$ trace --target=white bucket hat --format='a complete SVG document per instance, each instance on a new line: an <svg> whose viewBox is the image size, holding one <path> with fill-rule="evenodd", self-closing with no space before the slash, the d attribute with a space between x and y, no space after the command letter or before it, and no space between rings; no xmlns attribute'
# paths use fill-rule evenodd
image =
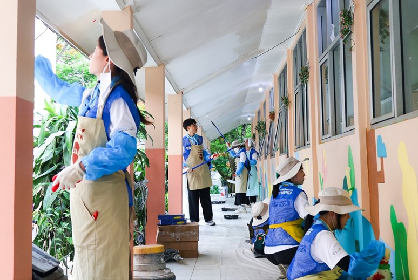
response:
<svg viewBox="0 0 418 280"><path fill-rule="evenodd" d="M252 207L251 213L253 217L253 221L252 224L253 226L257 226L263 223L267 220L269 216L269 212L268 210L269 208L270 198L268 198L263 201L256 202Z"/></svg>
<svg viewBox="0 0 418 280"><path fill-rule="evenodd" d="M364 209L354 205L351 200L349 194L346 190L338 188L333 187L329 187L320 191L318 195L320 202L313 206L305 206L306 211L313 216L317 215L320 211L332 211L338 214L345 214L360 210L364 211Z"/></svg>
<svg viewBox="0 0 418 280"><path fill-rule="evenodd" d="M278 183L286 181L290 179L296 175L299 171L301 166L304 161L308 160L308 158L303 159L305 160L300 161L291 156L288 158L276 168L276 172L280 175L279 178L274 181L273 185L279 184Z"/></svg>
<svg viewBox="0 0 418 280"><path fill-rule="evenodd" d="M242 146L246 144L244 143L243 143L239 140L234 140L231 145L231 148L241 147Z"/></svg>
<svg viewBox="0 0 418 280"><path fill-rule="evenodd" d="M126 30L122 32L120 31L114 31L107 25L103 19L99 19L102 27L103 36L107 51L111 61L117 66L124 71L129 75L134 85L136 85L134 71L134 69L143 67L147 60L147 54L146 50L144 46L138 37L132 29Z"/></svg>

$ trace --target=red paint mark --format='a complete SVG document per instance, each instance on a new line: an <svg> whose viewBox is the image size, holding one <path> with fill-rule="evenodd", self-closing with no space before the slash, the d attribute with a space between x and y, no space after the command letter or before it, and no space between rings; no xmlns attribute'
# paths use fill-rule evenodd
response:
<svg viewBox="0 0 418 280"><path fill-rule="evenodd" d="M95 211L92 215L93 218L96 222L98 215L98 211Z"/></svg>

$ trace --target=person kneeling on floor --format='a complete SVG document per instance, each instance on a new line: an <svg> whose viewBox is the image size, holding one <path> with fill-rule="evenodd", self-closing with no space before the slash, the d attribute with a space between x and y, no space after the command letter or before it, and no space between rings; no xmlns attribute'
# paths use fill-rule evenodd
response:
<svg viewBox="0 0 418 280"><path fill-rule="evenodd" d="M273 184L273 188L269 208L269 228L265 242L265 253L269 261L278 266L281 274L280 279L286 279L287 267L291 262L302 238L304 236L304 232L301 226L303 219L308 214L305 209L305 205L308 205L307 196L305 192L297 186L303 184L305 175L303 171L302 162L292 157L288 157L283 163L279 165L276 171L280 176Z"/></svg>
<svg viewBox="0 0 418 280"><path fill-rule="evenodd" d="M338 188L330 187L319 192L319 202L313 206L309 206L305 207L309 214L313 216L319 214L319 219L317 219L306 233L301 242L292 262L289 267L287 274L288 279L292 280L325 279L339 279L343 270L348 272L349 276L364 279L372 274L378 267L381 260L385 255L385 244L379 241L372 241L365 249L360 252L349 255L341 246L334 235L334 231L344 229L352 211L364 210L352 204L348 191ZM308 227L308 218L305 225Z"/></svg>
<svg viewBox="0 0 418 280"><path fill-rule="evenodd" d="M268 231L269 223L268 219L269 215L268 207L270 202L270 197L262 201L256 202L253 206L251 212L253 217L250 223L250 234L251 242L253 245L253 249L254 257L258 258L262 257L266 257L264 250L265 244L265 237Z"/></svg>

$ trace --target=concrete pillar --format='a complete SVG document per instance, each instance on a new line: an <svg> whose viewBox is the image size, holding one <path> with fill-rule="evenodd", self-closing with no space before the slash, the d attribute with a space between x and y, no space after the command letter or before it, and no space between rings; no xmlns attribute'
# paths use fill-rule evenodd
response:
<svg viewBox="0 0 418 280"><path fill-rule="evenodd" d="M182 143L183 133L184 130L182 125L183 121L183 108L182 101L183 93L179 92L178 94L172 94L168 95L168 208L170 214L178 214L183 213L182 209L183 203L183 147Z"/></svg>
<svg viewBox="0 0 418 280"><path fill-rule="evenodd" d="M147 206L146 244L156 244L156 239L158 218L158 214L165 214L165 68L163 64L157 67L145 67L145 108L154 118L154 123L155 129L151 128L146 129L152 140L149 137L146 143L146 154L149 159L150 167L146 169L146 177L149 181L148 186L149 191L148 195Z"/></svg>
<svg viewBox="0 0 418 280"><path fill-rule="evenodd" d="M310 5L307 10L306 15L306 20L307 24L306 30L307 38L307 57L309 62L309 79L308 83L309 107L309 114L308 118L310 129L310 143L312 154L311 164L312 168L313 184L313 192L316 197L319 191L319 179L318 154L317 150L320 143L320 127L319 125L320 121L319 110L320 106L319 87L319 70L318 43L316 5Z"/></svg>
<svg viewBox="0 0 418 280"><path fill-rule="evenodd" d="M12 0L3 2L2 7L4 12L0 18L0 35L5 41L0 46L2 66L0 70L0 83L2 87L0 94L0 130L2 134L0 141L0 150L1 190L2 200L0 204L0 246L1 250L0 259L1 266L0 279L31 279L31 232L32 178L33 130L34 60L35 16L36 9L35 1Z"/></svg>

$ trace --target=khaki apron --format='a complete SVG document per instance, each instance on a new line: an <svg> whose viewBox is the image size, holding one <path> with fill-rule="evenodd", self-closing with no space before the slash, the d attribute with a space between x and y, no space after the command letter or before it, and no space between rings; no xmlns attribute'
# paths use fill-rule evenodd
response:
<svg viewBox="0 0 418 280"><path fill-rule="evenodd" d="M190 190L194 190L207 188L212 186L211 174L209 170L208 165L205 164L195 169L191 173L187 173L188 186ZM191 151L186 161L186 165L189 169L204 162L203 153L203 145L193 145L191 142Z"/></svg>
<svg viewBox="0 0 418 280"><path fill-rule="evenodd" d="M235 193L246 193L247 189L247 185L248 173L247 167L246 169L245 165L240 176L235 176ZM236 167L238 167L240 159L236 157L235 162Z"/></svg>
<svg viewBox="0 0 418 280"><path fill-rule="evenodd" d="M129 279L130 247L129 216L129 204L125 180L132 184L129 174L119 171L110 175L106 175L95 181L83 180L70 190L70 207L72 227L72 234L75 251L75 255L73 263L73 280L80 280ZM73 149L72 159L73 163L87 155L96 147L105 147L107 140L102 116L104 104L111 91L108 89L104 95L103 101L99 101L98 111L95 119L79 116L77 129ZM98 210L97 221L91 216Z"/></svg>

